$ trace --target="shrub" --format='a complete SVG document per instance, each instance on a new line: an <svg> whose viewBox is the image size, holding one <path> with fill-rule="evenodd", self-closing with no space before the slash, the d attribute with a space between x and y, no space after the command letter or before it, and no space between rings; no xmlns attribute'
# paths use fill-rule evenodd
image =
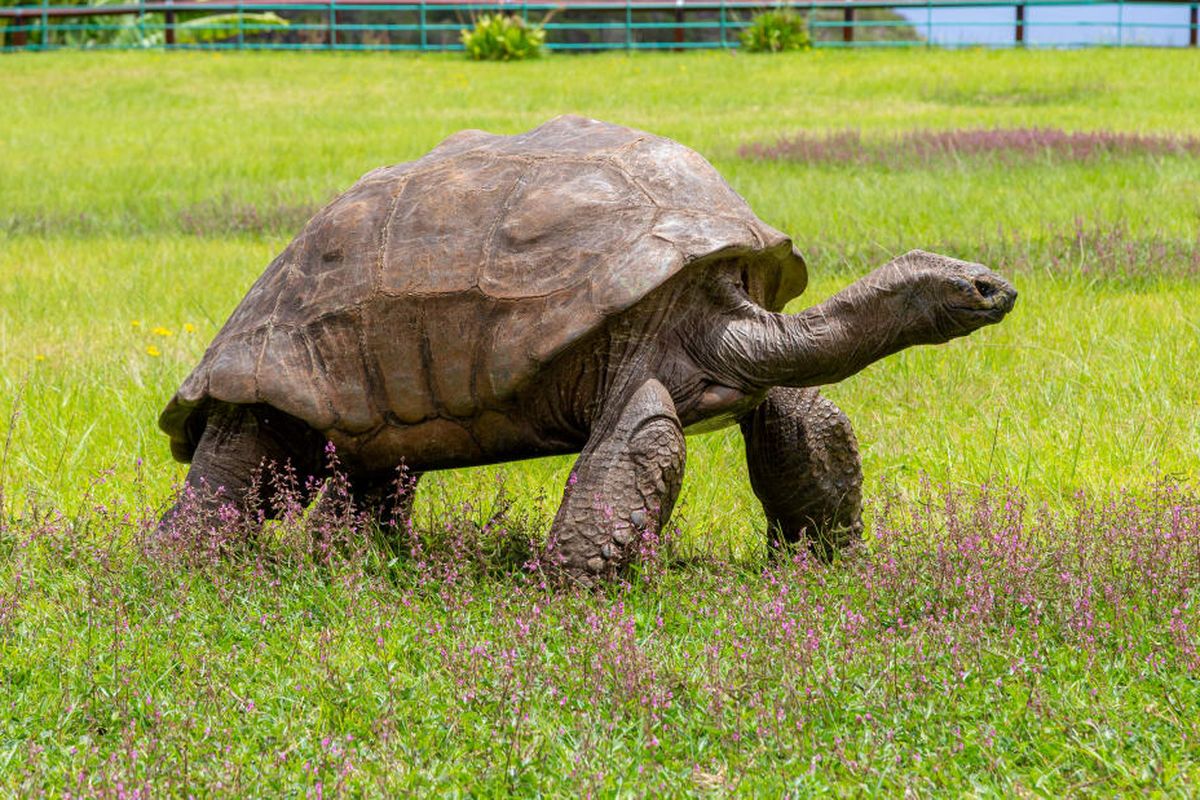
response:
<svg viewBox="0 0 1200 800"><path fill-rule="evenodd" d="M523 18L510 14L485 14L478 18L472 30L462 29L461 38L467 54L472 60L494 60L505 61L535 58L540 55L545 39L545 29L541 26L531 26Z"/></svg>
<svg viewBox="0 0 1200 800"><path fill-rule="evenodd" d="M741 33L741 43L743 48L752 52L776 52L807 49L811 47L811 38L806 17L788 8L779 8L763 12L755 16L748 27Z"/></svg>
<svg viewBox="0 0 1200 800"><path fill-rule="evenodd" d="M62 42L70 46L87 48L105 46L132 48L162 47L165 43L165 18L159 14L142 14L135 16L100 15L86 18L85 23L62 33ZM290 22L274 13L239 13L211 14L182 19L175 26L175 43L182 45L208 44L235 40L239 32L248 37L288 27ZM120 4L120 0L92 0L86 5L93 7Z"/></svg>
<svg viewBox="0 0 1200 800"><path fill-rule="evenodd" d="M274 13L239 13L213 14L191 19L178 24L176 28L176 42L183 44L200 44L216 42L232 39L238 35L240 24L242 35L249 36L270 32L276 29L289 27L289 21Z"/></svg>

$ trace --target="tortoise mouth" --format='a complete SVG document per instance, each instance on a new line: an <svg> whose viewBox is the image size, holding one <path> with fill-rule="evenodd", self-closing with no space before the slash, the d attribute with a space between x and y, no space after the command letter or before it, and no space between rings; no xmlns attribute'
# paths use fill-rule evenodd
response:
<svg viewBox="0 0 1200 800"><path fill-rule="evenodd" d="M1002 304L983 306L954 305L949 307L955 315L985 322L997 322L1005 317L1012 307L1012 300Z"/></svg>
<svg viewBox="0 0 1200 800"><path fill-rule="evenodd" d="M959 313L975 314L990 317L1002 317L1014 308L1017 297L1017 291L1009 285L998 286L993 282L976 280L973 287L978 294L973 303L963 304L953 304L948 307L952 310Z"/></svg>

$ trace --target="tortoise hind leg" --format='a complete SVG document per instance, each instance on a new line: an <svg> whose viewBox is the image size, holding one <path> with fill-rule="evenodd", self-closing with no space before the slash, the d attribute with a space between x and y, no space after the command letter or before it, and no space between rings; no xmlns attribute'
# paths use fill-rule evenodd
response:
<svg viewBox="0 0 1200 800"><path fill-rule="evenodd" d="M775 549L804 540L824 562L832 559L836 551L859 539L862 533L862 472L857 442L848 418L835 404L820 395L816 388L772 387L764 401L740 420L752 487L763 505L768 521L768 546Z"/></svg>
<svg viewBox="0 0 1200 800"><path fill-rule="evenodd" d="M630 561L642 531L659 532L668 521L682 482L685 459L685 439L669 393L657 380L649 379L636 389L622 404L603 414L575 465L562 502L551 529L549 554L568 579L589 587L604 577L611 577Z"/></svg>
<svg viewBox="0 0 1200 800"><path fill-rule="evenodd" d="M294 477L295 490L302 494L308 488L310 476L321 472L324 437L294 418L267 407L220 404L213 408L193 455L182 498L164 514L159 524L160 531L179 525L208 525L222 520L224 507L228 507L243 524L256 522L258 516L273 518L281 512L276 479L281 476L268 474L273 469ZM308 498L300 496L301 505Z"/></svg>

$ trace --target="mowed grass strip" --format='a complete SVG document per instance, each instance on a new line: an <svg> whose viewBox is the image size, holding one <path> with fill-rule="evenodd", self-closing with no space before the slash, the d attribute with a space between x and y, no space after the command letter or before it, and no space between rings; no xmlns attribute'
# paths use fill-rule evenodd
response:
<svg viewBox="0 0 1200 800"><path fill-rule="evenodd" d="M880 792L1071 793L1099 788L1179 791L1197 778L1196 630L1195 494L1163 492L1160 477L1194 485L1200 460L1200 403L1189 366L1200 362L1195 262L1200 162L1189 156L1152 154L1010 164L967 158L929 165L772 163L740 160L739 147L797 132L856 129L875 141L916 129L1047 127L1200 136L1196 53L1098 50L1078 52L820 53L774 58L713 54L555 58L523 65L469 64L452 57L71 53L3 58L0 142L19 157L0 159L0 385L5 513L0 546L0 786L99 795L121 784L168 794L388 793L474 787L480 794ZM814 280L798 307L821 299L896 253L919 245L985 261L1014 278L1022 297L1009 320L944 347L906 351L827 391L856 422L868 481L870 550L827 570L802 563L764 572L762 516L748 484L736 429L690 439L688 471L668 568L595 596L545 597L494 541L472 548L502 483L513 505L505 531L519 539L545 533L571 463L567 457L428 476L416 514L425 558L376 546L319 570L295 555L187 566L144 550L139 532L181 478L154 419L254 279L312 211L370 168L416 157L460 127L519 132L561 112L582 113L674 136L710 158L764 219L796 236ZM1077 490L1099 500L1123 486L1135 497L1106 515L1077 507ZM1015 486L980 505L953 487Z"/></svg>
<svg viewBox="0 0 1200 800"><path fill-rule="evenodd" d="M559 113L580 113L674 137L711 159L766 220L805 239L839 237L893 243L903 236L931 242L986 231L1125 212L1143 224L1184 234L1193 230L1198 173L1194 162L1175 158L1119 160L1078 168L1014 170L1008 167L893 176L878 170L812 170L740 161L738 147L794 133L854 130L879 138L912 129L1047 127L1200 136L1200 89L1193 80L1200 58L1193 52L1091 50L1076 52L916 51L901 59L888 52L813 53L775 58L728 53L609 55L509 64L474 64L451 55L414 57L376 55L164 53L17 55L4 59L2 142L10 156L0 164L0 223L35 232L100 227L118 231L179 230L181 215L220 227L220 214L207 213L217 203L232 215L239 205L256 207L265 219L300 204L322 204L371 168L419 157L447 135L466 127L508 133L526 130Z"/></svg>

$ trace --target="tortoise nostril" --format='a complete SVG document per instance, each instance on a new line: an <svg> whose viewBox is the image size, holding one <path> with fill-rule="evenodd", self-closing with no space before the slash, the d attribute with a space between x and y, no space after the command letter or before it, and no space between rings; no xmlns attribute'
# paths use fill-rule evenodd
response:
<svg viewBox="0 0 1200 800"><path fill-rule="evenodd" d="M983 279L976 279L974 282L974 287L981 297L986 298L990 297L998 292L998 287L994 284Z"/></svg>

